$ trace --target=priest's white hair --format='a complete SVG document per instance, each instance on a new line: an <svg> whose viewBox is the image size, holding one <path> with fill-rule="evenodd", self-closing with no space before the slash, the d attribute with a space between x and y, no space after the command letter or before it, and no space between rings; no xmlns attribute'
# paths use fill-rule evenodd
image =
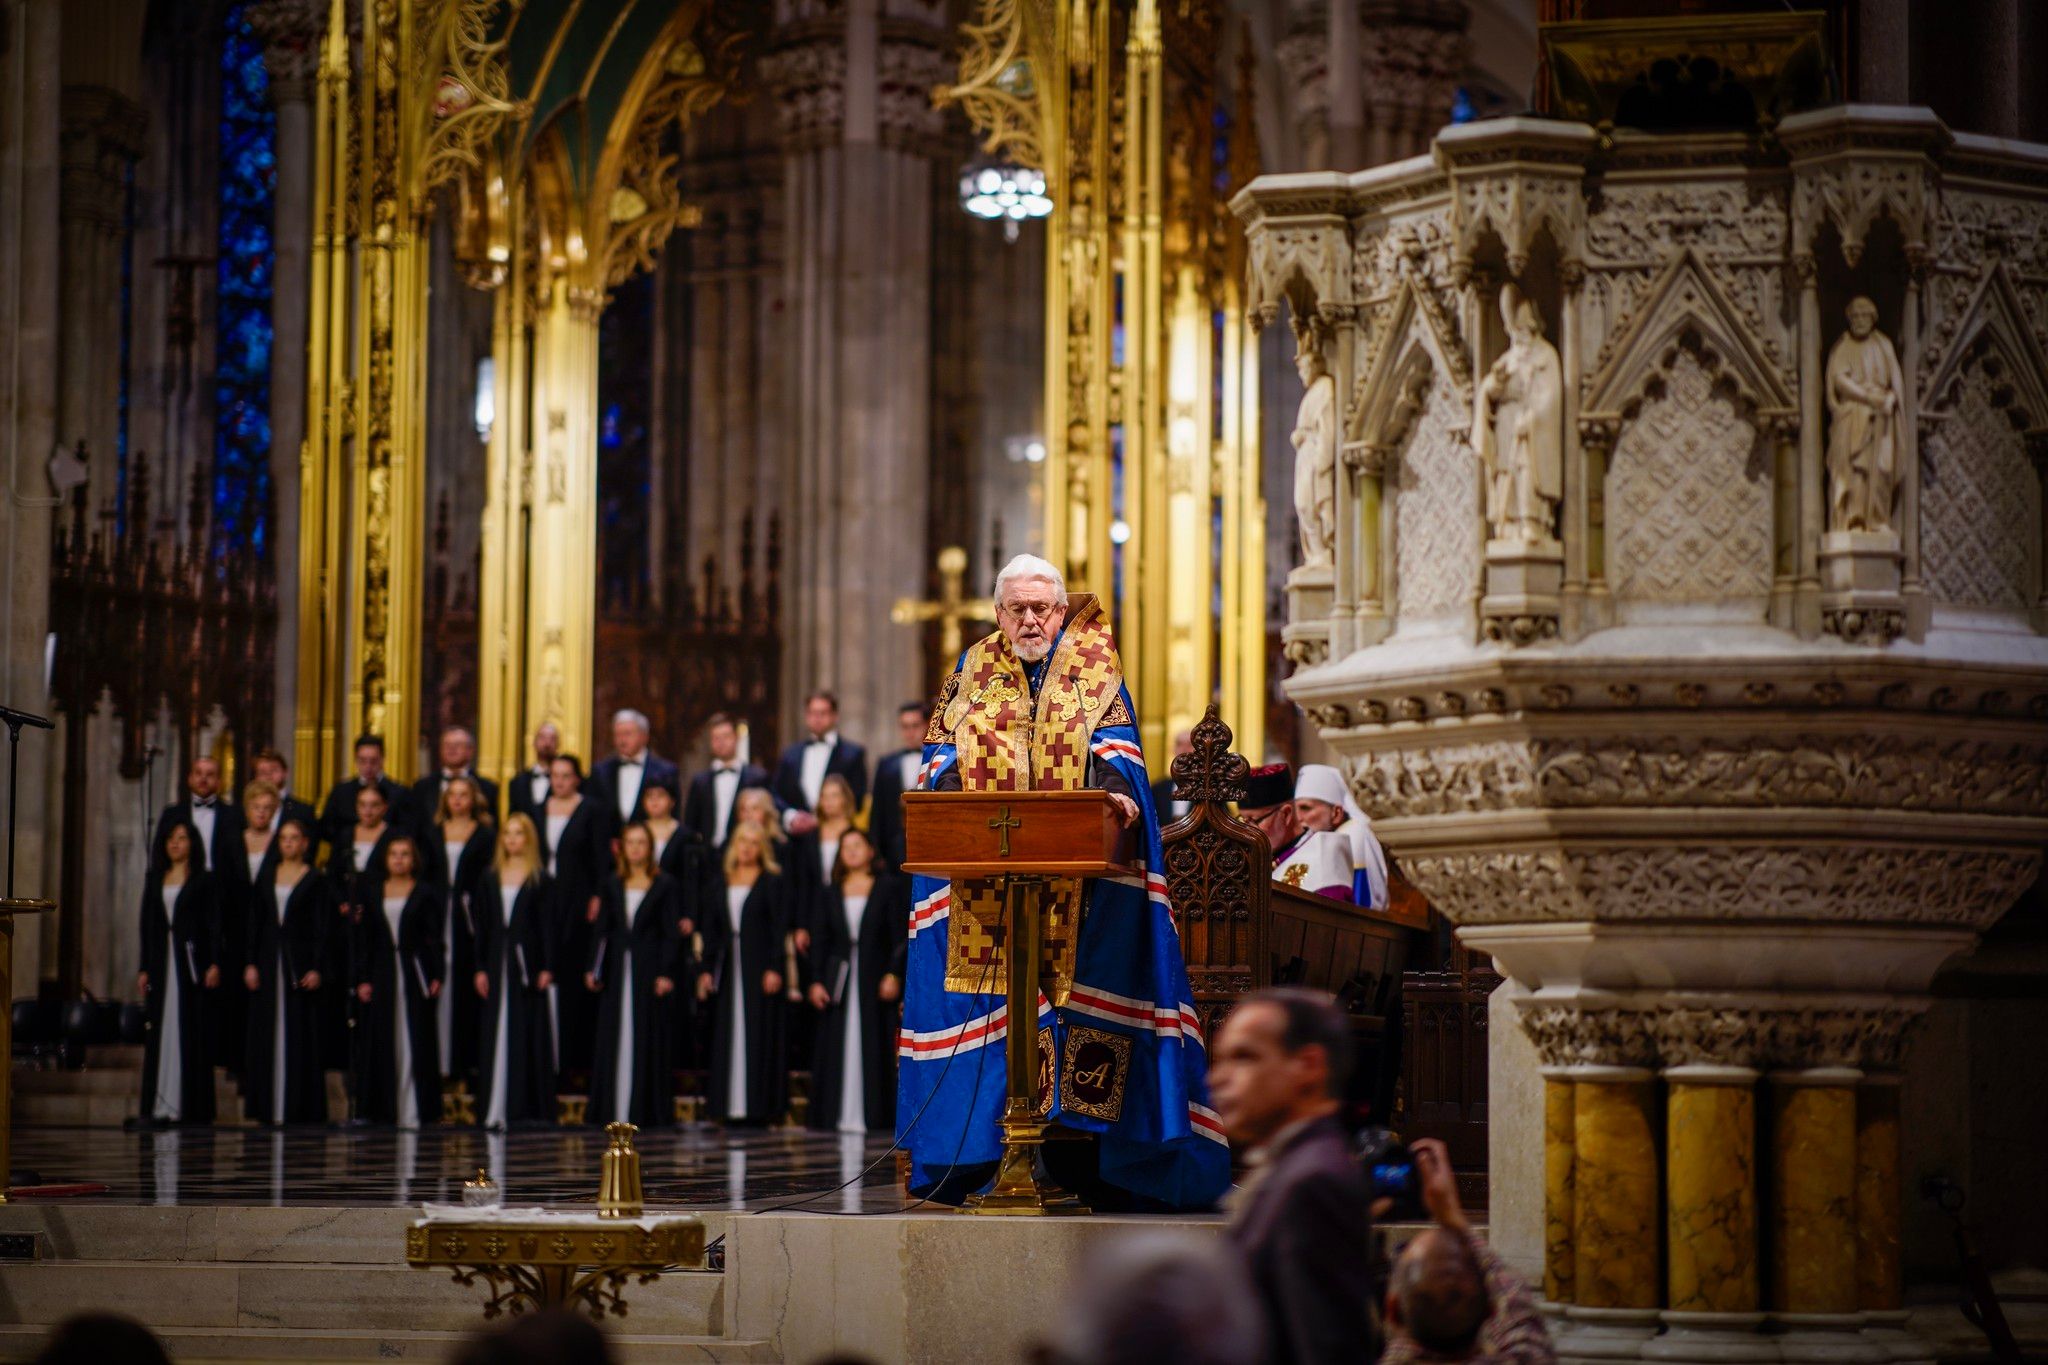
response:
<svg viewBox="0 0 2048 1365"><path fill-rule="evenodd" d="M1068 595L1063 575L1051 562L1032 554L1019 554L1004 565L995 578L992 600L1000 607L1005 587L1009 582L1018 580L1041 579L1050 581L1054 585L1058 606L1068 606Z"/></svg>
<svg viewBox="0 0 2048 1365"><path fill-rule="evenodd" d="M644 732L651 732L651 724L646 714L634 709L627 708L616 711L611 721L615 725L621 722L628 722L635 725Z"/></svg>

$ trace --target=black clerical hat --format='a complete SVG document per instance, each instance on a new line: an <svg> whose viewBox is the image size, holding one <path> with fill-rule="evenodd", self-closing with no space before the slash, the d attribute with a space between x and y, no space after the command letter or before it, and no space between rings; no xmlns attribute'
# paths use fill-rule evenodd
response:
<svg viewBox="0 0 2048 1365"><path fill-rule="evenodd" d="M1289 766L1285 762L1252 768L1246 784L1246 794L1239 807L1246 810L1262 810L1290 801L1293 796L1293 778Z"/></svg>

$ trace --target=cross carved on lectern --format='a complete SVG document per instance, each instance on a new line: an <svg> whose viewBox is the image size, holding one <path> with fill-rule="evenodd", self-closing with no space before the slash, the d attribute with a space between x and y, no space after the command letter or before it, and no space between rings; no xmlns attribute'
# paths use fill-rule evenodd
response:
<svg viewBox="0 0 2048 1365"><path fill-rule="evenodd" d="M999 833L999 843L998 856L1007 857L1011 854L1009 838L1010 830L1021 827L1021 820L1012 815L1010 807L1006 805L999 809L999 813L988 820L988 826Z"/></svg>

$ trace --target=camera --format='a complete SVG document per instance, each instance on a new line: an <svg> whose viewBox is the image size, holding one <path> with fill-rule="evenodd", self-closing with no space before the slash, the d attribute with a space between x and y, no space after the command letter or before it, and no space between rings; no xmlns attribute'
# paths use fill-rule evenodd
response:
<svg viewBox="0 0 2048 1365"><path fill-rule="evenodd" d="M1421 1221L1427 1218L1420 1194L1420 1180L1412 1154L1399 1135L1384 1127L1369 1127L1360 1132L1356 1140L1356 1154L1369 1180L1373 1202L1388 1199L1392 1205L1383 1213L1376 1212L1375 1217L1385 1221Z"/></svg>

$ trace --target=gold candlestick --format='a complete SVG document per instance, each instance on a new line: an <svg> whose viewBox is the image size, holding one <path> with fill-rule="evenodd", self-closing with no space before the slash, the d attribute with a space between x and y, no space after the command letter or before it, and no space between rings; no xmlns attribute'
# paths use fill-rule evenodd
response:
<svg viewBox="0 0 2048 1365"><path fill-rule="evenodd" d="M639 1155L632 1142L638 1129L631 1123L615 1122L605 1127L610 1143L602 1158L600 1190L598 1198L599 1216L605 1218L639 1217L644 1207Z"/></svg>

